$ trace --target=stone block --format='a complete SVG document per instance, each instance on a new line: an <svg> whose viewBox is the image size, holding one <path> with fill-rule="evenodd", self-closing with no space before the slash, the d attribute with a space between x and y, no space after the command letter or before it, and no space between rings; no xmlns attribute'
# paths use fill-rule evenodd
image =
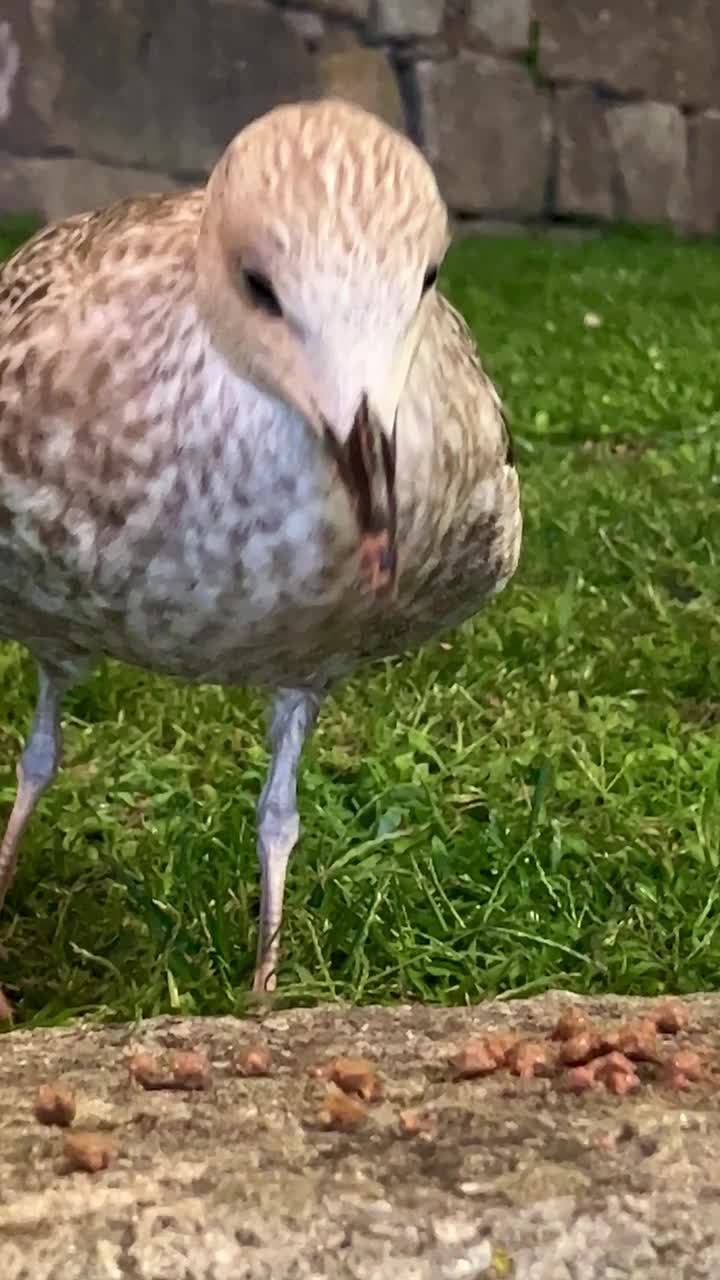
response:
<svg viewBox="0 0 720 1280"><path fill-rule="evenodd" d="M642 94L655 99L682 104L720 104L720 6L712 0L608 0L533 0L540 31L540 69L547 77L601 84L621 94Z"/></svg>
<svg viewBox="0 0 720 1280"><path fill-rule="evenodd" d="M349 100L375 113L396 129L403 130L405 122L403 105L398 81L385 53L381 49L358 48L329 53L318 60L318 71L321 89L324 94Z"/></svg>
<svg viewBox="0 0 720 1280"><path fill-rule="evenodd" d="M528 49L530 26L532 17L531 0L469 0L467 15L467 32L471 42L486 45L493 51L509 54L521 53Z"/></svg>
<svg viewBox="0 0 720 1280"><path fill-rule="evenodd" d="M421 133L429 159L434 166L446 200L455 209L464 213L487 212L539 215L544 209L552 127L548 99L534 84L525 67L486 56L466 53L449 62L420 62L415 69Z"/></svg>
<svg viewBox="0 0 720 1280"><path fill-rule="evenodd" d="M399 39L430 38L439 34L442 28L444 11L444 0L414 0L410 3L405 0L373 0L370 12L369 34L376 39Z"/></svg>
<svg viewBox="0 0 720 1280"><path fill-rule="evenodd" d="M207 172L231 137L247 122L279 102L317 95L317 78L312 57L299 33L281 11L257 0L178 0L172 5L155 0L137 0L89 5L83 0L47 0L29 7L25 0L9 0L8 21L21 52L14 106L4 124L0 143L17 150L37 145L61 147L98 160L176 173Z"/></svg>
<svg viewBox="0 0 720 1280"><path fill-rule="evenodd" d="M312 9L324 15L333 16L364 23L368 18L372 0L310 0ZM289 8L309 8L309 0L284 0Z"/></svg>
<svg viewBox="0 0 720 1280"><path fill-rule="evenodd" d="M3 0L0 16L0 148L8 146L14 150L31 152L45 148L53 142L52 114L55 97L63 74L62 65L50 41L46 39L48 22L45 9L30 5L27 0Z"/></svg>
<svg viewBox="0 0 720 1280"><path fill-rule="evenodd" d="M620 183L620 216L629 221L652 224L670 223L682 226L687 224L690 214L690 192L688 180L688 157L686 124L682 113L672 103L642 102L613 107L607 111L608 129Z"/></svg>
<svg viewBox="0 0 720 1280"><path fill-rule="evenodd" d="M711 110L690 119L688 123L688 163L691 194L691 210L690 227L693 231L705 234L714 234L720 232L720 110Z"/></svg>
<svg viewBox="0 0 720 1280"><path fill-rule="evenodd" d="M320 13L307 9L292 9L287 11L286 18L290 25L300 36L306 46L314 48L320 45L326 34L326 22Z"/></svg>
<svg viewBox="0 0 720 1280"><path fill-rule="evenodd" d="M605 220L612 218L614 210L613 195L614 156L606 115L606 104L600 101L592 90L584 87L559 90L555 95L555 104L557 173L555 211L562 214L587 216Z"/></svg>
<svg viewBox="0 0 720 1280"><path fill-rule="evenodd" d="M102 207L129 196L178 189L179 184L166 175L146 170L103 165L90 160L71 157L38 158L13 155L0 151L0 213L25 213L38 215L45 221L55 221L74 214Z"/></svg>

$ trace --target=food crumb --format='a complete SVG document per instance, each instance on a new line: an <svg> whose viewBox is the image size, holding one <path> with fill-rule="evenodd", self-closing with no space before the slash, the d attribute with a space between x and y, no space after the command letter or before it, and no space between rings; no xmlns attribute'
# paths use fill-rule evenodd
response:
<svg viewBox="0 0 720 1280"><path fill-rule="evenodd" d="M701 1081L706 1076L706 1068L699 1054L692 1050L684 1049L678 1051L671 1056L668 1062L668 1066L672 1071L680 1073L689 1080L695 1082Z"/></svg>
<svg viewBox="0 0 720 1280"><path fill-rule="evenodd" d="M63 1151L68 1170L96 1173L108 1167L114 1153L114 1145L109 1137L102 1134L78 1131L69 1133L65 1136Z"/></svg>
<svg viewBox="0 0 720 1280"><path fill-rule="evenodd" d="M626 1056L619 1052L614 1051L597 1060L593 1064L595 1078L612 1093L622 1095L640 1086L640 1080L635 1071L633 1064Z"/></svg>
<svg viewBox="0 0 720 1280"><path fill-rule="evenodd" d="M486 1039L469 1039L455 1053L450 1056L450 1064L458 1078L470 1079L489 1074L497 1070L499 1065L498 1059Z"/></svg>
<svg viewBox="0 0 720 1280"><path fill-rule="evenodd" d="M567 1039L562 1043L559 1053L559 1059L562 1064L573 1066L584 1064L600 1053L600 1041L596 1033L588 1028Z"/></svg>
<svg viewBox="0 0 720 1280"><path fill-rule="evenodd" d="M367 1105L358 1098L350 1096L335 1086L331 1086L318 1112L317 1118L320 1126L325 1129L347 1132L354 1131L362 1125L367 1117L368 1111Z"/></svg>
<svg viewBox="0 0 720 1280"><path fill-rule="evenodd" d="M329 1062L327 1070L327 1078L346 1094L355 1094L366 1103L377 1101L380 1096L380 1084L375 1070L369 1061L361 1058L357 1059L343 1057L339 1057Z"/></svg>
<svg viewBox="0 0 720 1280"><path fill-rule="evenodd" d="M590 1030L588 1018L581 1010L570 1007L562 1012L556 1023L551 1036L552 1040L569 1040Z"/></svg>
<svg viewBox="0 0 720 1280"><path fill-rule="evenodd" d="M35 1095L34 1112L35 1117L41 1124L65 1127L70 1125L76 1114L76 1107L74 1097L71 1091L62 1085L44 1084L39 1087Z"/></svg>
<svg viewBox="0 0 720 1280"><path fill-rule="evenodd" d="M658 1061L657 1028L654 1021L646 1018L632 1021L622 1025L618 1030L615 1040L616 1046L619 1052L628 1058L643 1061Z"/></svg>
<svg viewBox="0 0 720 1280"><path fill-rule="evenodd" d="M565 1086L569 1091L578 1093L599 1087L599 1083L596 1079L593 1065L586 1064L570 1068L565 1074L564 1079Z"/></svg>
<svg viewBox="0 0 720 1280"><path fill-rule="evenodd" d="M417 1109L406 1109L399 1113L399 1124L401 1132L406 1136L412 1137L432 1134L435 1130L435 1118L428 1113Z"/></svg>
<svg viewBox="0 0 720 1280"><path fill-rule="evenodd" d="M512 1074L524 1079L528 1079L545 1071L550 1067L553 1057L550 1047L536 1042L528 1041L521 1041L510 1049L507 1056L507 1064Z"/></svg>
<svg viewBox="0 0 720 1280"><path fill-rule="evenodd" d="M689 1019L688 1008L682 1001L674 999L667 999L658 1004L650 1016L659 1031L668 1034L676 1034L687 1026Z"/></svg>
<svg viewBox="0 0 720 1280"><path fill-rule="evenodd" d="M196 1091L208 1089L211 1083L211 1075L209 1059L203 1051L177 1051L172 1056L171 1061L172 1083L178 1089Z"/></svg>
<svg viewBox="0 0 720 1280"><path fill-rule="evenodd" d="M137 1054L127 1059L126 1064L131 1078L147 1090L181 1090L194 1091L207 1089L211 1082L210 1064L207 1055L201 1051L177 1051L171 1055L169 1059L146 1053Z"/></svg>
<svg viewBox="0 0 720 1280"><path fill-rule="evenodd" d="M131 1079L147 1090L167 1087L167 1078L156 1055L145 1053L137 1053L126 1059L126 1066Z"/></svg>
<svg viewBox="0 0 720 1280"><path fill-rule="evenodd" d="M245 1077L255 1077L268 1076L272 1069L272 1054L269 1046L262 1044L254 1044L240 1048L233 1059L233 1067L236 1074Z"/></svg>

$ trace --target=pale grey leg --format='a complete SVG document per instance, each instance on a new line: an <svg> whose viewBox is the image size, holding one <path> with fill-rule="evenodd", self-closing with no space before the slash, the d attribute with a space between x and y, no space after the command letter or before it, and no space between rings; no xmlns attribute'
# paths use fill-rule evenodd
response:
<svg viewBox="0 0 720 1280"><path fill-rule="evenodd" d="M1 908L15 872L20 843L38 800L53 780L60 762L61 748L60 706L63 695L72 680L68 677L51 675L40 665L37 702L29 738L17 766L18 787L15 800L0 847L0 906Z"/></svg>
<svg viewBox="0 0 720 1280"><path fill-rule="evenodd" d="M316 720L320 703L319 695L297 691L282 690L276 696L272 707L270 733L272 754L269 772L259 802L257 812L257 845L262 877L262 886L257 958L254 985L254 992L272 992L277 984L276 971L279 954L279 932L282 920L284 891L288 860L299 836L299 820L296 797L297 772L304 743Z"/></svg>

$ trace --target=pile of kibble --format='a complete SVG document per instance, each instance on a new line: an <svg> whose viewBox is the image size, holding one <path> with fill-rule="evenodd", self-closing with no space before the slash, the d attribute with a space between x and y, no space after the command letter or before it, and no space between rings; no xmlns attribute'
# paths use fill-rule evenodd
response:
<svg viewBox="0 0 720 1280"><path fill-rule="evenodd" d="M593 1021L579 1009L568 1006L545 1039L530 1039L517 1033L497 1032L467 1040L447 1055L449 1080L474 1080L505 1071L522 1080L540 1076L550 1077L559 1087L577 1093L598 1089L622 1096L649 1083L679 1091L712 1078L714 1065L681 1041L688 1022L687 1009L681 1001L667 999L643 1017L610 1025ZM376 1066L364 1058L336 1057L308 1068L308 1073L326 1090L307 1124L322 1129L349 1132L359 1128L383 1093ZM116 1150L108 1134L71 1130L77 1109L72 1092L61 1083L41 1085L36 1094L34 1112L38 1122L67 1129L63 1149L66 1170L96 1173L108 1167ZM199 1049L160 1054L138 1053L124 1060L131 1083L144 1090L206 1091L212 1087L212 1069L207 1055ZM239 1049L231 1062L231 1073L244 1078L269 1076L274 1073L273 1055L267 1045L259 1042ZM438 1117L429 1109L400 1110L397 1117L398 1133L407 1137L433 1137Z"/></svg>
<svg viewBox="0 0 720 1280"><path fill-rule="evenodd" d="M648 1081L681 1091L711 1075L711 1065L692 1049L678 1045L676 1037L688 1026L687 1009L681 1001L668 1000L658 1004L649 1015L617 1024L605 1024L593 1021L579 1009L570 1007L562 1013L549 1037L543 1040L530 1040L514 1033L491 1034L466 1041L449 1060L458 1078L469 1079L489 1075L505 1068L520 1079L540 1075L554 1077L564 1088L578 1093L593 1089L604 1089L615 1094L627 1094Z"/></svg>

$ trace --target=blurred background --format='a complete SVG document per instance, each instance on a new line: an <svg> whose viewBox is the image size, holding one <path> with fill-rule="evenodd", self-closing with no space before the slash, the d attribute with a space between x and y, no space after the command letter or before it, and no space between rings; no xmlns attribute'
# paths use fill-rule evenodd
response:
<svg viewBox="0 0 720 1280"><path fill-rule="evenodd" d="M715 0L300 0L4 0L0 9L0 213L30 212L55 219L139 191L170 189L204 179L230 137L250 119L282 101L333 93L354 99L410 133L435 165L445 196L460 219L516 223L563 220L660 224L695 234L716 231L720 209L720 7Z"/></svg>

